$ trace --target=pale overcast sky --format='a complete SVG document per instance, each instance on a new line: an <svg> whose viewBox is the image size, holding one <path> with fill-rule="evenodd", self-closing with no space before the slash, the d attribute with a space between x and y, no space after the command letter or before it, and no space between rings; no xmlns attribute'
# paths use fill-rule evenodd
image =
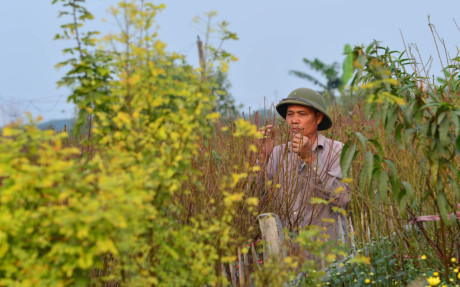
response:
<svg viewBox="0 0 460 287"><path fill-rule="evenodd" d="M185 54L191 64L197 65L196 37L199 32L192 20L195 16L213 10L219 12L216 21L227 20L230 24L229 29L237 33L240 39L223 47L240 59L230 67L229 78L232 84L231 91L237 102L256 109L263 107L265 97L269 104L277 102L295 88L302 86L316 88L311 84L288 74L291 69L308 71L302 62L303 57L320 59L327 63L343 60L343 46L347 43L353 45L368 44L375 40L382 41L382 45L398 50L404 49L400 32L404 35L406 43L414 43L418 45L425 60L431 55L436 59L431 73L439 74L440 66L432 36L428 26L428 15L445 41L448 52L454 57L458 50L460 33L453 19L460 25L460 0L425 1L417 0L403 0L371 1L359 0L313 1L309 0L273 1L237 0L229 1L207 0L162 0L166 7L158 16L159 38L168 44L168 50ZM29 110L36 116L40 113L46 120L73 117L73 105L65 103L69 91L56 89L56 82L62 75L62 71L55 70L54 65L64 59L60 50L72 44L53 40L54 35L60 31L57 15L60 7L51 5L52 0L2 0L0 11L0 99L1 126L10 115ZM108 7L118 2L113 0L87 0L87 8L97 17L91 24L91 30L115 31L116 27L106 13ZM107 18L107 23L101 22L101 18Z"/></svg>

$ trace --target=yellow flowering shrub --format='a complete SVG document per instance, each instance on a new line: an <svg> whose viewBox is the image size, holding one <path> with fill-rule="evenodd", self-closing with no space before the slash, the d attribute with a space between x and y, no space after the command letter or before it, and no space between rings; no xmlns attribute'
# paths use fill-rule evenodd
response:
<svg viewBox="0 0 460 287"><path fill-rule="evenodd" d="M187 209L177 204L178 197L188 193L183 184L187 179L186 174L192 167L192 158L198 154L198 139L204 132L208 113L213 120L219 116L212 113L213 101L210 83L202 81L199 72L185 62L182 56L168 52L153 30L155 14L164 7L141 1L122 2L111 9L113 16L126 23L124 32L95 39L96 32L83 32L78 28L93 17L83 6L72 1L54 0L71 9L62 15L75 13L76 21L63 26L64 32L58 39L79 35L79 46L66 50L77 56L59 65L71 67L60 84L73 87L70 99L79 107L79 126L90 121L90 135L78 149L62 143L68 142L67 135L38 130L34 124L3 127L0 141L0 286L41 286L100 285L111 281L128 286L198 286L208 283L215 284L221 280L221 264L232 259L229 243L233 237L232 221L235 205L244 199L237 194L223 194L226 203L216 219L201 213L187 218Z"/></svg>

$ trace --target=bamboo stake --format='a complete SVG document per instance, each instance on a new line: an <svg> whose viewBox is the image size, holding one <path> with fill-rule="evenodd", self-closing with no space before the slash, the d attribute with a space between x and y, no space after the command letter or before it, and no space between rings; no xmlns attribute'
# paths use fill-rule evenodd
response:
<svg viewBox="0 0 460 287"><path fill-rule="evenodd" d="M254 266L254 262L258 267L260 265L258 256L255 249L255 244L251 244L251 248L253 260L253 264Z"/></svg>
<svg viewBox="0 0 460 287"><path fill-rule="evenodd" d="M235 275L235 270L232 264L233 263L229 263L230 272L231 280L232 287L237 287Z"/></svg>
<svg viewBox="0 0 460 287"><path fill-rule="evenodd" d="M241 250L242 249L238 248L238 261L239 269L238 267L239 280L240 286L244 286L245 285L244 282L245 277L244 271L244 267L242 258L241 254Z"/></svg>
<svg viewBox="0 0 460 287"><path fill-rule="evenodd" d="M350 223L351 239L352 243L352 247L354 251L355 253L356 251L356 245L354 236L354 232L355 232L353 227L353 223L351 217L349 219Z"/></svg>
<svg viewBox="0 0 460 287"><path fill-rule="evenodd" d="M252 283L250 279L249 262L247 252L245 253L243 253L244 266L244 270L246 278L245 277L246 284L250 287L252 287Z"/></svg>
<svg viewBox="0 0 460 287"><path fill-rule="evenodd" d="M227 274L225 270L225 267L223 263L221 263L222 280L222 286L225 286L226 280L224 279L228 279Z"/></svg>

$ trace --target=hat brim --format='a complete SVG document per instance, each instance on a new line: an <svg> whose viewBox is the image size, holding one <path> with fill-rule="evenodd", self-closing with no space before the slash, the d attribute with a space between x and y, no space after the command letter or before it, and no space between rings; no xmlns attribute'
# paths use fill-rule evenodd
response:
<svg viewBox="0 0 460 287"><path fill-rule="evenodd" d="M323 117L322 121L318 124L318 131L325 130L326 130L332 127L332 122L330 117L327 113L327 112L320 108L313 105L308 105L301 101L293 99L289 99L281 102L276 106L276 109L280 116L286 119L287 109L289 105L299 105L309 107L314 109L322 113Z"/></svg>

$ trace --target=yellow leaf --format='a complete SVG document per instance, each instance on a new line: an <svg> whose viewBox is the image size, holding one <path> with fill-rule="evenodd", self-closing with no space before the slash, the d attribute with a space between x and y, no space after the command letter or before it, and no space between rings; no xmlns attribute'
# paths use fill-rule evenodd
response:
<svg viewBox="0 0 460 287"><path fill-rule="evenodd" d="M322 218L321 221L327 223L335 223L335 220L332 218Z"/></svg>
<svg viewBox="0 0 460 287"><path fill-rule="evenodd" d="M350 261L351 263L360 264L365 264L370 265L370 258L362 255L357 255L357 256L351 259Z"/></svg>
<svg viewBox="0 0 460 287"><path fill-rule="evenodd" d="M220 68L220 69L222 73L227 73L229 67L228 63L223 61L222 63L221 61Z"/></svg>
<svg viewBox="0 0 460 287"><path fill-rule="evenodd" d="M114 255L118 254L118 251L111 239L107 238L103 239L96 242L96 247L99 252L108 252L108 251L114 254Z"/></svg>
<svg viewBox="0 0 460 287"><path fill-rule="evenodd" d="M327 205L329 203L328 201L321 198L313 197L312 196L310 203L311 204L323 204Z"/></svg>
<svg viewBox="0 0 460 287"><path fill-rule="evenodd" d="M233 187L237 185L240 180L246 177L247 177L247 173L233 173L232 175L233 181L231 185Z"/></svg>
<svg viewBox="0 0 460 287"><path fill-rule="evenodd" d="M257 206L258 204L258 198L254 197L251 197L247 198L246 202L248 205Z"/></svg>
<svg viewBox="0 0 460 287"><path fill-rule="evenodd" d="M235 194L228 195L224 198L224 202L226 206L229 206L236 202L240 202L243 198L243 193L233 193Z"/></svg>
<svg viewBox="0 0 460 287"><path fill-rule="evenodd" d="M19 130L7 126L2 129L2 132L3 136L8 137L14 136L18 134L19 134Z"/></svg>
<svg viewBox="0 0 460 287"><path fill-rule="evenodd" d="M1 231L0 232L0 258L4 257L3 256L8 250L9 249L8 238L7 234Z"/></svg>
<svg viewBox="0 0 460 287"><path fill-rule="evenodd" d="M220 118L220 113L216 112L214 113L209 114L205 117L210 120L214 120Z"/></svg>
<svg viewBox="0 0 460 287"><path fill-rule="evenodd" d="M332 210L335 211L333 212L340 213L345 216L347 215L346 211L342 208L334 206L333 205Z"/></svg>
<svg viewBox="0 0 460 287"><path fill-rule="evenodd" d="M139 74L135 74L133 75L129 78L128 82L130 85L134 85L139 82L140 78L140 75Z"/></svg>
<svg viewBox="0 0 460 287"><path fill-rule="evenodd" d="M334 190L334 193L338 194L339 193L345 190L344 187L341 186L339 187Z"/></svg>

